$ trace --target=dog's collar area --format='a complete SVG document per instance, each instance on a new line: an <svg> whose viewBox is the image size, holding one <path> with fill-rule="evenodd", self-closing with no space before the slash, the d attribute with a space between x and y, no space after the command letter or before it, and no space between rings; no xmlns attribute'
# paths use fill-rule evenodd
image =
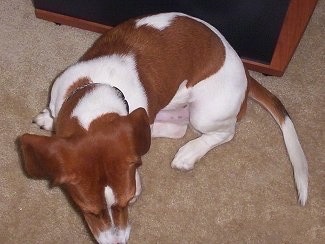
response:
<svg viewBox="0 0 325 244"><path fill-rule="evenodd" d="M103 85L100 83L88 83L88 84L81 86L77 88L68 95L64 102L64 103L66 102L78 92L83 89L88 87L98 85ZM122 91L118 88L114 86L112 88L115 90L119 98L122 99L122 100L125 105L127 112L128 115L129 113L129 105Z"/></svg>
<svg viewBox="0 0 325 244"><path fill-rule="evenodd" d="M69 94L68 95L65 100L64 102L66 102L78 92L83 89L90 86L95 86L96 84L100 84L98 83L88 83L88 84L78 87Z"/></svg>
<svg viewBox="0 0 325 244"><path fill-rule="evenodd" d="M122 91L118 88L114 86L111 88L115 89L115 90L120 98L121 98L124 103L128 114L129 114L129 105L126 99L125 98L125 97Z"/></svg>

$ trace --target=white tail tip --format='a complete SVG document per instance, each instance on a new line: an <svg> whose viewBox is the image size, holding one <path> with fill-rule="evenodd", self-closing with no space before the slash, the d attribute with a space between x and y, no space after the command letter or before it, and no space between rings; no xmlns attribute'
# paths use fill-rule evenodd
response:
<svg viewBox="0 0 325 244"><path fill-rule="evenodd" d="M287 151L293 167L294 175L295 180L298 194L298 198L300 205L304 206L307 200L308 194L308 167L306 158L297 136L297 134L291 119L287 116L284 122L281 126Z"/></svg>

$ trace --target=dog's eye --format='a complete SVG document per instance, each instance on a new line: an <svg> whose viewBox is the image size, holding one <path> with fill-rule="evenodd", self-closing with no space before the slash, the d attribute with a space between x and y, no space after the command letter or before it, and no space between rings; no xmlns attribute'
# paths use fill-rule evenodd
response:
<svg viewBox="0 0 325 244"><path fill-rule="evenodd" d="M89 214L97 218L100 218L105 217L107 209L104 209L96 211L90 211L86 213Z"/></svg>

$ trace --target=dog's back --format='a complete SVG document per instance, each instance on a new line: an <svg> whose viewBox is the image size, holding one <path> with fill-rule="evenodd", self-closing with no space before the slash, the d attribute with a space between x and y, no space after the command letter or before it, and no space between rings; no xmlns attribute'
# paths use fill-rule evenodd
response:
<svg viewBox="0 0 325 244"><path fill-rule="evenodd" d="M158 20L158 16L151 16L144 18L130 20L110 30L96 41L92 47L82 56L81 61L89 60L103 56L112 55L134 55L136 62L136 67L148 98L149 110L149 114L152 121L160 109L168 104L177 90L181 82L187 80L187 87L191 87L215 73L223 66L225 59L225 47L223 41L208 27L204 24L184 15L177 13L171 13L169 14L161 14L159 17L159 25L154 23Z"/></svg>

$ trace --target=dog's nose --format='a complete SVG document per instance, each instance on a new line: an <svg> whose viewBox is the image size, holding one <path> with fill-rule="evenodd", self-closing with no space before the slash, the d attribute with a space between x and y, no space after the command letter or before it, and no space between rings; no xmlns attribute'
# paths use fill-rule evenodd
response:
<svg viewBox="0 0 325 244"><path fill-rule="evenodd" d="M96 238L99 244L127 244L127 242L129 238L131 227L127 225L126 229L118 229L114 228L114 227L108 230L101 232L97 238Z"/></svg>

